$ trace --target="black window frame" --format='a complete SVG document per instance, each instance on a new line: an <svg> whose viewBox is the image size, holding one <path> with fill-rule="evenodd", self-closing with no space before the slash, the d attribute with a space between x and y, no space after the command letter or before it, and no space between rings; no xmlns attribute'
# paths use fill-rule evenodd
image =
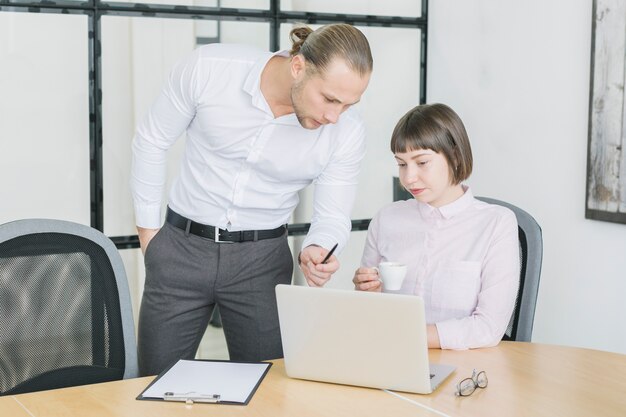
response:
<svg viewBox="0 0 626 417"><path fill-rule="evenodd" d="M0 0L0 12L12 12L86 15L88 20L88 30L89 112L90 198L90 226L100 231L104 231L104 200L102 111L101 18L107 15L134 17L144 17L204 20L270 22L270 50L275 51L279 50L280 28L281 23L294 23L319 24L342 23L364 26L419 29L421 36L421 50L419 74L420 93L419 104L426 103L427 50L428 32L428 0L421 0L421 16L415 17L323 13L300 11L281 11L280 0L269 0L269 9L251 9L170 5L139 3L103 2L99 0L90 0L85 2L64 0L50 1ZM139 241L137 235L110 236L118 249L132 249L139 248ZM310 223L295 223L288 226L290 236L304 235L309 231ZM362 231L367 229L371 219L354 219L352 223L352 231Z"/></svg>

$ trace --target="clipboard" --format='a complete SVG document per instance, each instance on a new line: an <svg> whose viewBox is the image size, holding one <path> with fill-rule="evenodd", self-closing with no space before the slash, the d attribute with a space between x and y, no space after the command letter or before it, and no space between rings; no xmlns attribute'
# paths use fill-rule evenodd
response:
<svg viewBox="0 0 626 417"><path fill-rule="evenodd" d="M186 360L180 359L165 370L152 381L136 399L141 400L172 401L179 401L187 404L204 403L242 405L247 405L272 365L270 362L239 362L220 360Z"/></svg>

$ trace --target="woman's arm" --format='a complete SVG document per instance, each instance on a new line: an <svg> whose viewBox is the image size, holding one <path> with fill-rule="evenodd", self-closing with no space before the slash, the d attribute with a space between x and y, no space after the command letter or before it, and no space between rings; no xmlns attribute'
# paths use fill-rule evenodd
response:
<svg viewBox="0 0 626 417"><path fill-rule="evenodd" d="M428 348L433 348L437 349L441 348L441 346L438 331L436 325L427 325L427 338Z"/></svg>
<svg viewBox="0 0 626 417"><path fill-rule="evenodd" d="M519 284L520 271L519 266L519 243L517 222L515 216L511 211L507 210L499 219L488 247L481 269L480 291L477 297L477 304L471 316L436 323L441 347L445 349L463 349L493 346L497 345L505 332L511 317L514 307Z"/></svg>

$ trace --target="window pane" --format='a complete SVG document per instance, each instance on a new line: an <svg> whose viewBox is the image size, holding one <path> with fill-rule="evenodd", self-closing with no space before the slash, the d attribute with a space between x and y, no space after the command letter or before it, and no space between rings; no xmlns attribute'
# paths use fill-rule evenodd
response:
<svg viewBox="0 0 626 417"><path fill-rule="evenodd" d="M58 2L55 1L55 4L72 3L74 2L79 3L85 3L85 1L83 0L61 0ZM36 1L32 0L11 0L10 3L20 4L29 3L37 3ZM46 6L45 2L41 1L39 6L41 7L45 7Z"/></svg>
<svg viewBox="0 0 626 417"><path fill-rule="evenodd" d="M4 180L0 192L1 209L0 223L21 218L42 217L68 220L90 225L89 164L88 22L86 16L53 14L0 12L0 175Z"/></svg>
<svg viewBox="0 0 626 417"><path fill-rule="evenodd" d="M367 1L359 0L344 0L340 1L332 0L283 0L279 3L282 11L299 11L331 13L353 14L366 15L393 16L416 17L421 16L421 1L417 0L393 0L383 1L371 0Z"/></svg>
<svg viewBox="0 0 626 417"><path fill-rule="evenodd" d="M374 70L367 90L357 108L365 122L367 139L367 152L362 164L358 192L352 215L352 219L371 218L383 206L393 201L393 176L397 174L397 166L389 147L391 134L398 120L410 109L419 104L420 89L419 85L420 75L421 31L417 29L412 29L381 27L357 27L368 37L374 60ZM312 214L312 186L301 194L301 202L294 216L294 223L309 222ZM293 25L285 24L281 26L281 48L286 49L291 46L288 35ZM320 26L309 25L313 30Z"/></svg>
<svg viewBox="0 0 626 417"><path fill-rule="evenodd" d="M204 20L200 21L192 20L103 16L102 21L102 78L103 92L102 97L103 135L104 191L104 231L108 236L131 235L136 233L134 215L129 183L131 160L131 143L137 123L142 119L159 93L166 78L173 66L179 59L210 38L214 41L247 43L265 50L269 50L269 24L261 22L220 22ZM178 163L185 141L180 139L169 152L167 190L178 169ZM162 203L165 207L167 191Z"/></svg>
<svg viewBox="0 0 626 417"><path fill-rule="evenodd" d="M141 1L135 0L116 0L117 2L126 3L148 3L152 4L175 5L211 7L232 8L265 10L269 9L269 0L145 0Z"/></svg>
<svg viewBox="0 0 626 417"><path fill-rule="evenodd" d="M374 69L370 83L360 105L359 111L365 121L367 140L367 152L362 164L358 193L352 215L353 219L372 218L379 209L393 201L393 177L398 175L398 168L390 148L391 134L398 120L409 110L419 104L420 88L421 31L417 29L410 29L371 27L360 27L369 40L374 60Z"/></svg>
<svg viewBox="0 0 626 417"><path fill-rule="evenodd" d="M355 270L359 267L367 235L367 231L354 231L350 233L350 238L347 245L344 249L338 256L340 264L340 268L332 277L329 282L325 287L330 288L343 289L350 290L354 289L354 285L352 281Z"/></svg>

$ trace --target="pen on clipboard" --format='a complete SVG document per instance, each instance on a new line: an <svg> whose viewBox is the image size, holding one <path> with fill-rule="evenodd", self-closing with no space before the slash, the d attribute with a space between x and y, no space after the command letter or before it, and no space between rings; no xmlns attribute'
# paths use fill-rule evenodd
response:
<svg viewBox="0 0 626 417"><path fill-rule="evenodd" d="M336 243L328 253L325 257L321 263L324 264L326 264L329 259L332 255L336 249L338 245L338 243Z"/></svg>
<svg viewBox="0 0 626 417"><path fill-rule="evenodd" d="M193 392L179 393L169 392L165 392L163 395L164 400L169 401L177 401L184 402L187 404L193 404L194 402L213 403L219 403L221 395L217 394L205 394Z"/></svg>

